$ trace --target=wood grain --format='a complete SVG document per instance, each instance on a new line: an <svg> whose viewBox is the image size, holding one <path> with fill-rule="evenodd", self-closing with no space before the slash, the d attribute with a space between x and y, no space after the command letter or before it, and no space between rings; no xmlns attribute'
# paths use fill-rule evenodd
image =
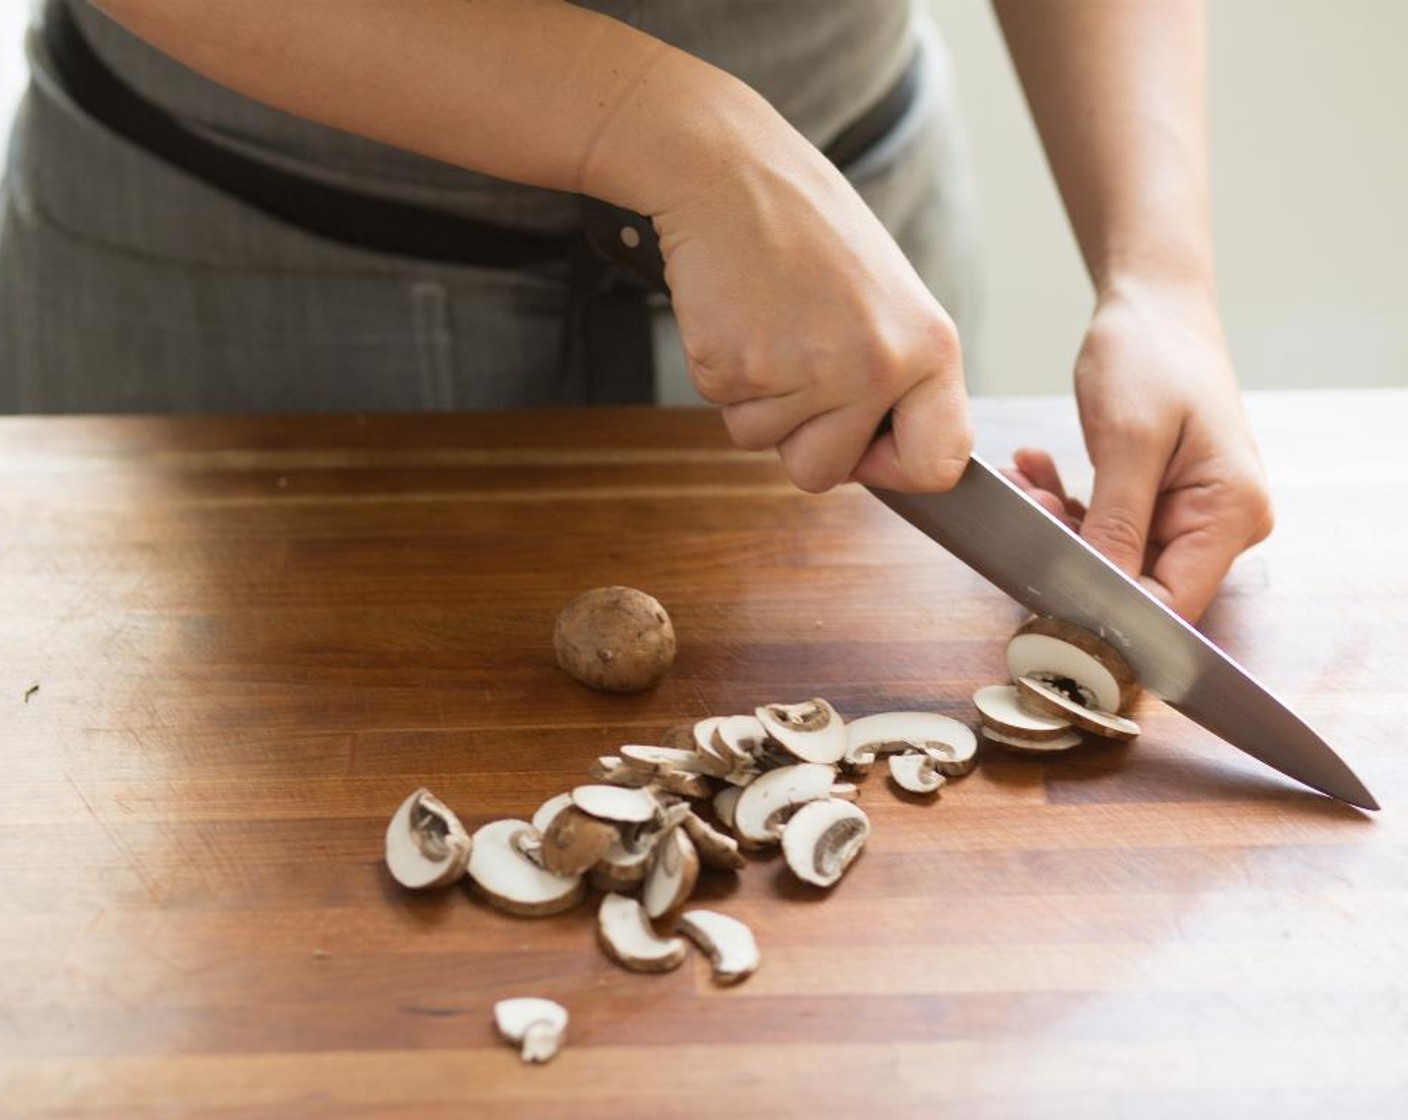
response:
<svg viewBox="0 0 1408 1120"><path fill-rule="evenodd" d="M1040 761L995 754L932 805L896 795L878 773L862 784L874 838L844 882L829 893L796 883L770 858L703 879L697 898L749 922L763 947L764 967L738 989L714 989L699 958L662 977L620 972L594 946L592 908L537 921L504 917L462 888L408 898L380 862L384 822L409 789L427 783L471 824L530 812L621 742L652 741L673 723L821 693L848 715L915 706L974 720L970 691L998 678L1019 608L853 487L815 498L792 491L770 457L731 450L716 417L703 412L631 410L416 417L0 419L0 1116L11 1117L856 1117L1399 1117L1408 1114L1408 762L1401 731L1408 692L1406 542L1408 391L1259 395L1249 401L1277 494L1278 532L1236 567L1204 628L1329 737L1386 806L1372 817L1308 793L1146 698L1141 740ZM664 600L681 636L676 670L647 696L600 696L569 681L552 663L554 612L582 588L632 583ZM1078 478L1086 474L1069 401L977 401L981 449L998 460L1024 442L1048 445ZM548 1067L526 1067L492 1033L492 1002L529 992L561 1000L573 1014L569 1048Z"/></svg>

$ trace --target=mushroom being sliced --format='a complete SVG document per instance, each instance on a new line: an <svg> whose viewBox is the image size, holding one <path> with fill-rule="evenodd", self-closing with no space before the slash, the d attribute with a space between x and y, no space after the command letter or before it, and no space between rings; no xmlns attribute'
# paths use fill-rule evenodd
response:
<svg viewBox="0 0 1408 1120"><path fill-rule="evenodd" d="M834 764L840 761L846 752L847 736L844 721L828 702L818 697L808 701L794 704L772 704L758 708L755 714L770 739L799 761L806 763Z"/></svg>
<svg viewBox="0 0 1408 1120"><path fill-rule="evenodd" d="M611 958L630 970L645 972L663 972L677 967L686 958L687 944L679 937L662 938L655 933L644 908L638 900L624 895L612 893L605 896L598 912L598 931L603 948Z"/></svg>
<svg viewBox="0 0 1408 1120"><path fill-rule="evenodd" d="M403 886L412 889L427 889L446 885L461 877L471 856L472 841L455 814L425 788L419 788L405 799L391 819L385 834L385 859L392 877Z"/></svg>
<svg viewBox="0 0 1408 1120"><path fill-rule="evenodd" d="M526 821L507 819L488 823L474 833L467 874L475 887L491 904L509 913L526 916L545 916L568 910L581 899L585 890L581 875L559 876L544 869L527 853L539 845L538 835Z"/></svg>
<svg viewBox="0 0 1408 1120"><path fill-rule="evenodd" d="M638 823L651 820L659 810L659 803L653 793L644 788L628 788L611 785L595 784L575 787L571 794L574 804L588 814L602 819L627 823Z"/></svg>
<svg viewBox="0 0 1408 1120"><path fill-rule="evenodd" d="M1066 735L1071 729L1071 721L1063 716L1049 715L1033 711L1021 702L1017 686L995 684L979 688L973 695L973 702L985 727L1003 734L1031 740L1056 739Z"/></svg>
<svg viewBox="0 0 1408 1120"><path fill-rule="evenodd" d="M508 1041L521 1045L521 1059L526 1062L547 1062L559 1051L568 1023L568 1014L565 1008L550 1000L534 997L518 997L499 1001L494 1006L495 1022L500 1035Z"/></svg>
<svg viewBox="0 0 1408 1120"><path fill-rule="evenodd" d="M1067 719L1077 728L1107 738L1122 741L1133 739L1140 733L1140 728L1134 721L1109 711L1088 708L1072 699L1065 693L1047 682L1029 677L1022 677L1017 680L1017 687L1024 700L1041 711Z"/></svg>
<svg viewBox="0 0 1408 1120"><path fill-rule="evenodd" d="M1083 738L1078 732L1070 731L1058 738L1037 740L1004 733L985 727L983 731L983 738L1015 753L1032 754L1045 754L1058 753L1081 745Z"/></svg>
<svg viewBox="0 0 1408 1120"><path fill-rule="evenodd" d="M782 835L783 854L788 866L800 879L818 886L829 887L838 881L860 852L871 830L866 814L854 804L842 801L825 800L811 802L798 810L785 825Z"/></svg>
<svg viewBox="0 0 1408 1120"><path fill-rule="evenodd" d="M618 825L585 813L574 804L570 804L552 817L547 829L542 832L539 849L539 862L544 869L558 875L578 875L588 870L599 860L619 837Z"/></svg>
<svg viewBox="0 0 1408 1120"><path fill-rule="evenodd" d="M681 914L678 930L696 944L710 958L713 980L720 985L734 984L744 979L757 969L760 957L756 941L750 929L742 921L714 911L695 909Z"/></svg>
<svg viewBox="0 0 1408 1120"><path fill-rule="evenodd" d="M836 774L835 767L826 764L802 763L769 771L744 788L734 807L734 833L742 844L756 846L775 843L779 837L781 826L789 814L806 803L829 796Z"/></svg>
<svg viewBox="0 0 1408 1120"><path fill-rule="evenodd" d="M642 900L646 914L652 919L667 920L679 911L688 900L698 880L700 862L693 843L684 829L677 828L672 830L656 844L643 886Z"/></svg>
<svg viewBox="0 0 1408 1120"><path fill-rule="evenodd" d="M846 725L847 746L841 765L860 774L869 769L877 755L921 750L942 755L939 764L940 772L953 778L970 772L975 764L977 741L971 729L956 719L936 713L906 711L881 713L856 719Z"/></svg>
<svg viewBox="0 0 1408 1120"><path fill-rule="evenodd" d="M1065 621L1044 616L1035 616L1022 625L1007 644L1006 655L1010 678L1015 682L1025 676L1048 682L1058 682L1072 690L1084 706L1114 713L1125 711L1137 696L1139 686L1133 670L1120 652L1097 635Z"/></svg>
<svg viewBox="0 0 1408 1120"><path fill-rule="evenodd" d="M922 795L936 793L946 782L945 776L938 770L939 760L925 751L915 751L907 753L889 755L888 762L890 775L896 784L908 792Z"/></svg>

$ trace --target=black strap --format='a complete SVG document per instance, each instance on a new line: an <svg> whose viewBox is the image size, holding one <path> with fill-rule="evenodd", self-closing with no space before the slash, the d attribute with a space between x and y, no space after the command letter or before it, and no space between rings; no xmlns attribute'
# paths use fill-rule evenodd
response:
<svg viewBox="0 0 1408 1120"><path fill-rule="evenodd" d="M249 158L195 131L124 83L89 45L64 2L48 4L43 23L44 41L65 90L83 110L118 134L183 171L273 217L313 233L360 248L441 262L516 269L566 258L574 238L514 230L448 212L350 190Z"/></svg>

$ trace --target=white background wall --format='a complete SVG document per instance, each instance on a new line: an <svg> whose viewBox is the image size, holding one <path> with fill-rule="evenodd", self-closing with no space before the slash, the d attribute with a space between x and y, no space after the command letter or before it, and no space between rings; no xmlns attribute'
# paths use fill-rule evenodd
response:
<svg viewBox="0 0 1408 1120"><path fill-rule="evenodd" d="M1224 319L1243 384L1258 387L1408 385L1408 5L1398 0L1210 0L1209 71L1214 227ZM1090 309L1090 289L988 4L980 0L930 0L953 53L984 213L986 304L979 385L986 392L1062 391Z"/></svg>
<svg viewBox="0 0 1408 1120"><path fill-rule="evenodd" d="M1244 383L1257 387L1408 384L1408 8L1403 0L1210 0L1210 75L1214 219L1225 320ZM954 52L984 212L986 299L978 388L994 394L1063 391L1090 305L1090 291L986 0L930 0ZM24 83L20 36L30 0L0 0L0 132Z"/></svg>

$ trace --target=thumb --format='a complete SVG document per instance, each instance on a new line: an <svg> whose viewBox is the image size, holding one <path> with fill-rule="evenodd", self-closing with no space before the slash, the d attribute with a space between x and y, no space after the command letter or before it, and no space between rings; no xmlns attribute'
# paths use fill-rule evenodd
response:
<svg viewBox="0 0 1408 1120"><path fill-rule="evenodd" d="M1150 525L1162 480L1163 460L1147 447L1133 446L1102 455L1096 467L1090 505L1081 526L1081 536L1127 574L1137 579L1143 571Z"/></svg>

